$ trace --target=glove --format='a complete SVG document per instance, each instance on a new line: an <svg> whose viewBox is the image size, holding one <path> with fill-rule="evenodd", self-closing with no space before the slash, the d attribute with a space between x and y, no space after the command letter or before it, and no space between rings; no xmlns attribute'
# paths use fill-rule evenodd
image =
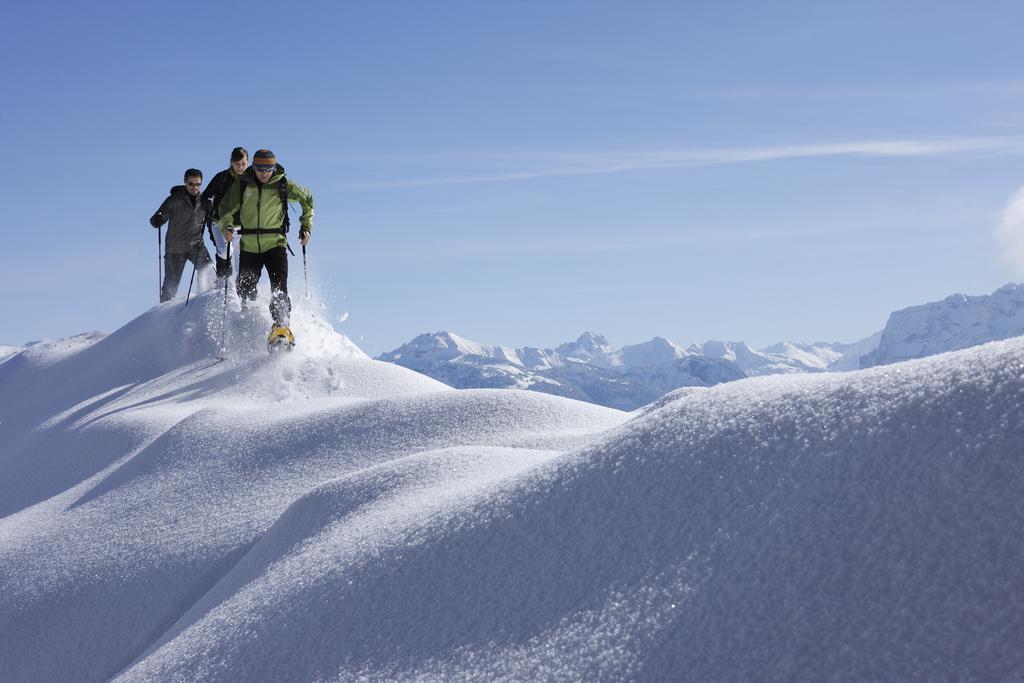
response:
<svg viewBox="0 0 1024 683"><path fill-rule="evenodd" d="M164 222L163 214L159 211L151 217L149 222L153 228L160 228Z"/></svg>
<svg viewBox="0 0 1024 683"><path fill-rule="evenodd" d="M304 229L300 229L299 233L299 237L300 243L304 246L308 241L311 234L309 230Z"/></svg>
<svg viewBox="0 0 1024 683"><path fill-rule="evenodd" d="M219 255L215 256L216 262L216 273L217 277L229 277L232 273L232 263L230 259L222 259Z"/></svg>

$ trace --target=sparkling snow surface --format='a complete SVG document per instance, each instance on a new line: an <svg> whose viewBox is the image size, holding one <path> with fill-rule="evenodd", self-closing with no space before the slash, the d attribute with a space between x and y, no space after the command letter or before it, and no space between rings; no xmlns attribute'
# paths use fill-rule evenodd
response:
<svg viewBox="0 0 1024 683"><path fill-rule="evenodd" d="M159 306L109 336L53 349L30 347L0 367L0 681L423 679L606 680L1018 680L1024 666L1024 338L850 374L764 377L674 392L641 412L626 413L544 394L509 390L455 391L404 368L368 359L310 309L296 312L297 351L268 357L263 312L246 321L231 313L229 358L218 363L220 299L207 293L183 310L180 301Z"/></svg>

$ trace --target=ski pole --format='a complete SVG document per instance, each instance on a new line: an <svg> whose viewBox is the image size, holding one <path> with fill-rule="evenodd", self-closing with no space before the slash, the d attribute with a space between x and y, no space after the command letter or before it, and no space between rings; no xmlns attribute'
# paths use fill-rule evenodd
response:
<svg viewBox="0 0 1024 683"><path fill-rule="evenodd" d="M310 298L308 283L308 272L306 250L306 245L302 244L303 262L304 270L305 292L305 298L308 299Z"/></svg>
<svg viewBox="0 0 1024 683"><path fill-rule="evenodd" d="M202 242L200 241L197 245L196 249L193 255L193 272L190 281L189 289L187 293L186 301L184 305L187 306L195 277L197 268L196 263L198 259L198 253L201 246L202 248Z"/></svg>
<svg viewBox="0 0 1024 683"><path fill-rule="evenodd" d="M228 300L228 288L229 274L224 275L224 290L222 320L222 331L220 348L221 360L223 360L226 350L226 323ZM226 244L226 259L229 265L231 262L231 243Z"/></svg>
<svg viewBox="0 0 1024 683"><path fill-rule="evenodd" d="M162 283L163 279L162 264L162 226L158 228L158 302L162 301Z"/></svg>

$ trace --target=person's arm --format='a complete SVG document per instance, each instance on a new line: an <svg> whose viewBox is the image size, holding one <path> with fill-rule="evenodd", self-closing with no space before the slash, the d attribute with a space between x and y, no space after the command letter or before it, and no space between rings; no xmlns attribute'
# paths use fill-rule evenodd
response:
<svg viewBox="0 0 1024 683"><path fill-rule="evenodd" d="M208 235L212 242L217 243L213 233L213 204L212 200L200 197L199 201L204 214L203 224L206 226Z"/></svg>
<svg viewBox="0 0 1024 683"><path fill-rule="evenodd" d="M217 212L217 225L224 237L226 241L231 242L233 238L234 234L233 230L235 213L239 210L241 200L240 189L240 183L235 181L220 200Z"/></svg>
<svg viewBox="0 0 1024 683"><path fill-rule="evenodd" d="M300 228L299 232L300 240L303 246L309 241L313 225L314 210L312 193L305 187L296 183L289 181L288 194L289 201L296 201L300 204L302 211L300 219Z"/></svg>
<svg viewBox="0 0 1024 683"><path fill-rule="evenodd" d="M219 206L219 202L223 199L223 194L225 193L226 177L230 175L230 170L222 170L213 177L207 187L203 192L201 197L204 202L212 202L215 206Z"/></svg>
<svg viewBox="0 0 1024 683"><path fill-rule="evenodd" d="M213 201L213 198L220 194L223 183L223 178L224 171L216 173L200 196L203 203Z"/></svg>
<svg viewBox="0 0 1024 683"><path fill-rule="evenodd" d="M172 197L168 196L154 215L150 219L150 223L153 228L159 228L167 222L170 218L170 209Z"/></svg>
<svg viewBox="0 0 1024 683"><path fill-rule="evenodd" d="M214 192L215 185L217 182L219 174L215 176L203 191L200 197L201 201L205 204L212 201L213 196L217 193Z"/></svg>

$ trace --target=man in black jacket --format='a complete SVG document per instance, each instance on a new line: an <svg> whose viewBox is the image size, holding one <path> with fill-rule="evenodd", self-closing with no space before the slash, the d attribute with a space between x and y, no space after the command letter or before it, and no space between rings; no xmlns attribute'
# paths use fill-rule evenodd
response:
<svg viewBox="0 0 1024 683"><path fill-rule="evenodd" d="M249 155L246 149L242 147L236 147L231 151L229 168L216 174L203 192L201 198L203 202L211 205L212 209L207 216L207 228L216 246L216 273L218 278L230 276L232 271L231 262L227 254L227 243L220 231L213 229L214 222L218 220L219 216L218 212L220 203L226 193L234 183L245 171L248 166Z"/></svg>
<svg viewBox="0 0 1024 683"><path fill-rule="evenodd" d="M212 265L210 257L203 243L203 230L208 210L200 198L200 191L203 175L198 169L188 169L185 173L184 184L172 187L169 195L150 219L150 223L155 230L168 222L168 229L165 241L164 269L165 273L160 296L161 303L175 297L185 264L190 260L202 271L201 279Z"/></svg>

